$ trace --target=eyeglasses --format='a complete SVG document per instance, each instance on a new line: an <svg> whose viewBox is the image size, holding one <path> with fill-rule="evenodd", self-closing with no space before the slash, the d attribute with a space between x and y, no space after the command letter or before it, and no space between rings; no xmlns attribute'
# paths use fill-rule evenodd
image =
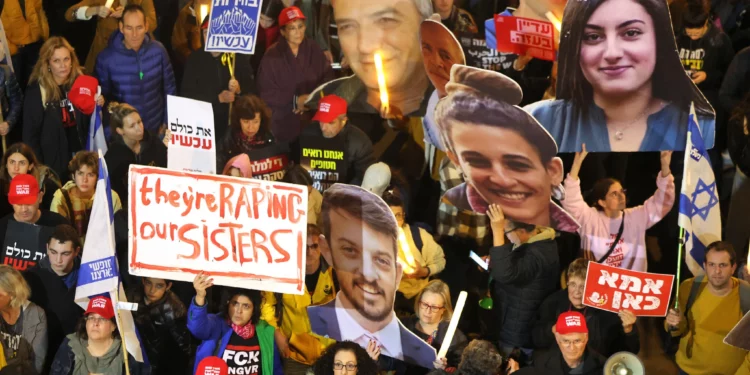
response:
<svg viewBox="0 0 750 375"><path fill-rule="evenodd" d="M569 347L572 345L577 346L575 347L582 345L584 341L581 339L571 340L567 340L563 339L559 341L562 346Z"/></svg>
<svg viewBox="0 0 750 375"><path fill-rule="evenodd" d="M95 325L100 325L107 321L109 321L110 320L102 317L87 316L84 318L86 322L90 322L94 324Z"/></svg>
<svg viewBox="0 0 750 375"><path fill-rule="evenodd" d="M237 301L230 301L229 303L232 308L238 309L238 308L242 310L243 311L248 311L252 309L252 305L247 303L241 303Z"/></svg>
<svg viewBox="0 0 750 375"><path fill-rule="evenodd" d="M618 197L619 195L626 196L627 192L627 189L621 189L621 190L608 193L607 195L614 198Z"/></svg>
<svg viewBox="0 0 750 375"><path fill-rule="evenodd" d="M357 364L355 364L351 362L349 362L345 364L338 361L334 363L333 368L334 370L338 370L339 371L345 368L348 371L355 371L357 368Z"/></svg>
<svg viewBox="0 0 750 375"><path fill-rule="evenodd" d="M419 303L420 307L420 308L424 309L430 312L437 312L442 310L443 308L444 310L444 306L438 306L430 305L426 303L422 302Z"/></svg>

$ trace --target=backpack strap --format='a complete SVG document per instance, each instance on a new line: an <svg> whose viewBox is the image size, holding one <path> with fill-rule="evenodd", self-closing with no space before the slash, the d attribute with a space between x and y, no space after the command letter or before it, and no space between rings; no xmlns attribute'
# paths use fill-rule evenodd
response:
<svg viewBox="0 0 750 375"><path fill-rule="evenodd" d="M413 241L420 253L422 252L423 244L422 237L421 239L420 227L416 225L409 225Z"/></svg>
<svg viewBox="0 0 750 375"><path fill-rule="evenodd" d="M704 275L699 275L694 278L693 282L688 299L684 308L686 318L688 312L697 298L700 291L700 287L703 281Z"/></svg>

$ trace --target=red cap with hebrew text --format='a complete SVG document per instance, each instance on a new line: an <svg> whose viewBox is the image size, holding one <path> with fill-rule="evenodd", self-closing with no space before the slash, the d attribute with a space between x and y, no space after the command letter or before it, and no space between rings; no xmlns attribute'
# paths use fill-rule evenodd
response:
<svg viewBox="0 0 750 375"><path fill-rule="evenodd" d="M568 311L570 312L565 312L559 315L556 325L556 332L563 335L573 333L588 333L586 321L584 315L578 312L572 311Z"/></svg>
<svg viewBox="0 0 750 375"><path fill-rule="evenodd" d="M306 20L306 18L303 13L298 7L294 6L290 6L282 10L279 16L279 26L283 27L292 22L298 19Z"/></svg>
<svg viewBox="0 0 750 375"><path fill-rule="evenodd" d="M320 99L318 111L313 118L313 121L317 121L323 123L330 123L340 116L347 113L347 101L336 95L328 95Z"/></svg>
<svg viewBox="0 0 750 375"><path fill-rule="evenodd" d="M98 296L90 299L89 303L84 315L88 315L94 313L99 314L102 318L109 319L113 318L115 314L112 302L109 298L102 296Z"/></svg>
<svg viewBox="0 0 750 375"><path fill-rule="evenodd" d="M94 111L96 107L96 103L95 99L98 89L99 82L95 77L84 75L79 75L76 79L68 95L68 99L72 105L86 115L91 115Z"/></svg>
<svg viewBox="0 0 750 375"><path fill-rule="evenodd" d="M8 200L11 205L32 205L38 201L39 187L37 179L32 174L17 174L11 181L8 194Z"/></svg>
<svg viewBox="0 0 750 375"><path fill-rule="evenodd" d="M228 375L228 366L225 361L218 357L214 356L209 356L200 361L197 367L196 375Z"/></svg>

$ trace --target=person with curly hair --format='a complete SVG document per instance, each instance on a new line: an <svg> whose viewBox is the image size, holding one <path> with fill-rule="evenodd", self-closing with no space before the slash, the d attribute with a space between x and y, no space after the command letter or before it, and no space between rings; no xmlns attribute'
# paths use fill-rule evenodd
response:
<svg viewBox="0 0 750 375"><path fill-rule="evenodd" d="M328 375L333 374L338 375L342 374L369 375L374 375L378 374L378 366L368 352L356 343L349 341L341 341L329 347L323 355L317 360L313 366L313 375Z"/></svg>
<svg viewBox="0 0 750 375"><path fill-rule="evenodd" d="M463 352L461 356L461 361L458 366L457 372L462 375L477 375L500 374L502 373L503 358L493 344L488 341L482 340L473 340L468 345Z"/></svg>

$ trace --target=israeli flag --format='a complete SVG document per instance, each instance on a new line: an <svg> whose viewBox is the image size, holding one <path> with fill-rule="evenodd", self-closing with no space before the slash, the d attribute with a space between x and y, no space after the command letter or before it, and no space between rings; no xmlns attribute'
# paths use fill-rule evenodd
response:
<svg viewBox="0 0 750 375"><path fill-rule="evenodd" d="M111 188L107 167L101 150L99 150L99 174L87 232L83 250L75 297L75 302L86 310L90 296L108 295L115 308L117 324L118 328L125 339L125 345L129 353L139 362L144 362L145 357L131 313L127 311L119 311L133 305L127 303L124 290L120 280L115 250L114 229L114 219Z"/></svg>
<svg viewBox="0 0 750 375"><path fill-rule="evenodd" d="M102 108L97 105L91 117L89 131L86 148L89 151L94 151L101 150L102 154L106 154L108 150L105 136L104 127L102 123ZM99 87L98 95L100 95L101 87Z"/></svg>
<svg viewBox="0 0 750 375"><path fill-rule="evenodd" d="M684 173L681 191L678 223L685 231L684 243L685 257L686 264L694 276L705 274L702 268L705 258L705 248L713 242L721 239L721 218L717 185L709 157L705 148L693 105L689 117L688 132L684 162Z"/></svg>

